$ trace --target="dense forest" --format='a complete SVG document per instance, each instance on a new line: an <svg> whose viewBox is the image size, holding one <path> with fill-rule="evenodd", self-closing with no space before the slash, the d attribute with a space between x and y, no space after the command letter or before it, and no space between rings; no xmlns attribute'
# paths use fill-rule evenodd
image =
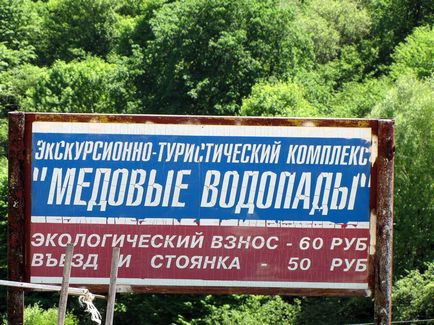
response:
<svg viewBox="0 0 434 325"><path fill-rule="evenodd" d="M434 8L431 0L90 0L0 0L0 279L6 279L7 205L7 113L12 111L155 114L246 115L252 116L394 118L396 125L395 203L393 320L434 319ZM328 298L232 295L183 295L123 294L118 296L114 323L149 324L345 324L373 322L373 305L370 298ZM57 297L27 293L26 298L28 324L46 323L56 315L51 308L57 305ZM68 309L70 323L91 323L72 297ZM0 287L0 323L6 312L6 290Z"/></svg>

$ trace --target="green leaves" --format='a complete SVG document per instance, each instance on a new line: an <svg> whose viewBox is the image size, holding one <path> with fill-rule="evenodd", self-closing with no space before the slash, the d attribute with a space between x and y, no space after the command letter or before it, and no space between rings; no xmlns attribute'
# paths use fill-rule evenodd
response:
<svg viewBox="0 0 434 325"><path fill-rule="evenodd" d="M300 301L296 299L293 304L286 303L280 296L257 296L235 295L233 301L229 304L216 305L211 296L206 297L203 301L204 304L203 309L209 309L209 314L202 318L194 320L191 322L181 322L181 324L228 324L244 324L248 325L263 324L294 324L297 315L300 310Z"/></svg>
<svg viewBox="0 0 434 325"><path fill-rule="evenodd" d="M88 54L104 57L108 54L113 46L116 30L117 17L114 10L114 5L112 1L106 0L95 0L91 1L83 0L59 0L57 1L49 1L43 25L44 38L42 43L39 47L39 59L45 64L49 64L58 59L69 61L75 58L82 58Z"/></svg>
<svg viewBox="0 0 434 325"><path fill-rule="evenodd" d="M239 110L242 98L248 95L254 82L261 78L273 76L280 77L294 73L309 62L310 52L309 45L292 23L293 15L289 10L279 8L274 1L219 1L188 0L164 5L149 22L153 36L142 49L146 59L143 63L144 73L137 78L137 87L143 99L144 112L184 114L236 114Z"/></svg>
<svg viewBox="0 0 434 325"><path fill-rule="evenodd" d="M391 67L393 77L397 78L401 75L406 74L413 73L420 78L425 78L433 75L434 67L434 27L430 26L421 26L423 27L416 28L412 34L406 38L405 42L398 45L393 55L395 61Z"/></svg>
<svg viewBox="0 0 434 325"><path fill-rule="evenodd" d="M332 115L339 117L356 117L361 118L366 117L370 114L373 107L385 97L390 88L394 84L386 77L376 79L371 77L363 82L354 82L356 81L349 82L343 85L342 90L336 93L330 101L330 105L333 107Z"/></svg>
<svg viewBox="0 0 434 325"><path fill-rule="evenodd" d="M11 50L19 50L25 48L31 47L37 37L37 33L39 32L40 24L40 20L37 15L36 6L32 1L26 0L0 0L0 43L2 43Z"/></svg>
<svg viewBox="0 0 434 325"><path fill-rule="evenodd" d="M319 116L319 112L305 99L304 91L302 86L294 82L276 82L274 83L258 83L253 87L251 96L244 100L241 110L241 115L254 116L272 116L295 117L312 117Z"/></svg>
<svg viewBox="0 0 434 325"><path fill-rule="evenodd" d="M45 73L39 76L38 80L34 85L27 89L25 97L22 101L23 109L30 111L34 111L98 113L110 112L114 113L126 110L125 96L128 96L128 92L124 87L123 82L119 80L119 75L123 72L116 65L107 63L101 59L93 57L89 57L82 61L66 63L62 61L56 61L52 67Z"/></svg>
<svg viewBox="0 0 434 325"><path fill-rule="evenodd" d="M37 303L32 306L26 307L24 311L24 323L27 325L53 325L57 324L58 311L57 308L52 308L45 310L38 305ZM74 325L79 323L77 319L73 314L67 313L65 319L65 325Z"/></svg>
<svg viewBox="0 0 434 325"><path fill-rule="evenodd" d="M408 275L396 282L393 291L394 310L393 311L395 318L393 319L405 321L417 319L432 319L434 316L434 263L432 262L426 264L426 268L424 272L419 272L419 270L410 271Z"/></svg>
<svg viewBox="0 0 434 325"><path fill-rule="evenodd" d="M396 123L395 190L395 236L394 240L395 266L394 271L396 275L403 274L405 270L423 267L425 261L434 261L434 252L432 248L434 244L434 238L432 234L434 230L434 169L433 165L434 149L434 112L433 79L419 80L413 75L400 77L393 88L388 92L384 99L375 106L371 116L380 117L394 118Z"/></svg>
<svg viewBox="0 0 434 325"><path fill-rule="evenodd" d="M297 16L298 22L309 35L314 43L315 53L317 62L322 64L338 57L342 47L359 41L365 37L370 32L371 20L368 11L356 1L328 0L315 0L309 2L305 10Z"/></svg>

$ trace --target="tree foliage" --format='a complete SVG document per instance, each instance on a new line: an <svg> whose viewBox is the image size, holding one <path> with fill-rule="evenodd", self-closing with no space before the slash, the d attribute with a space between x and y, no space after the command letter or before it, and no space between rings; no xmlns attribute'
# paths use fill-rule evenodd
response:
<svg viewBox="0 0 434 325"><path fill-rule="evenodd" d="M434 27L430 26L422 26L415 29L413 33L408 36L404 42L398 45L393 55L394 61L391 67L392 74L395 78L405 74L414 73L420 78L429 77L433 75L434 67Z"/></svg>
<svg viewBox="0 0 434 325"><path fill-rule="evenodd" d="M386 77L381 78L369 78L363 83L353 81L344 84L341 90L335 93L335 94L329 103L332 107L332 111L331 115L338 117L358 117L360 118L368 116L375 105L384 98L390 89L392 82Z"/></svg>
<svg viewBox="0 0 434 325"><path fill-rule="evenodd" d="M95 0L91 1L83 0L50 0L47 5L45 18L43 25L44 39L40 47L40 60L44 63L51 63L58 59L69 61L75 58L79 58L89 54L104 57L108 54L113 46L116 30L117 17L114 8L114 2L107 0Z"/></svg>
<svg viewBox="0 0 434 325"><path fill-rule="evenodd" d="M62 61L56 61L51 68L44 73L40 74L36 82L27 89L21 103L24 109L30 111L69 112L94 113L113 112L111 113L123 112L127 109L127 105L124 101L129 92L124 87L121 78L118 74L122 74L122 68L106 62L99 58L93 57L89 57L82 61L73 61L69 63Z"/></svg>
<svg viewBox="0 0 434 325"><path fill-rule="evenodd" d="M369 33L371 22L368 10L357 1L333 0L314 0L308 2L307 6L303 13L298 16L299 22L312 39L314 46L316 57L318 63L325 63L333 59L337 58L341 50L344 45L354 44L360 41Z"/></svg>
<svg viewBox="0 0 434 325"><path fill-rule="evenodd" d="M434 25L434 13L431 0L374 0L368 2L367 5L371 14L373 24L372 31L372 46L378 48L379 54L375 64L379 66L392 63L392 59L391 55L394 51L395 47L407 37L412 32L415 27L425 25Z"/></svg>
<svg viewBox="0 0 434 325"><path fill-rule="evenodd" d="M135 323L147 325L156 324L166 324L185 323L194 319L200 319L206 315L206 311L204 307L203 296L197 295L183 295L145 294L125 294L118 297L114 317L114 323L128 323L133 324Z"/></svg>
<svg viewBox="0 0 434 325"><path fill-rule="evenodd" d="M53 325L57 324L58 312L57 308L51 308L47 310L42 309L39 305L35 304L36 305L30 306L25 308L24 313L24 323L27 325ZM66 315L64 325L74 325L78 324L78 321L74 315L68 313Z"/></svg>
<svg viewBox="0 0 434 325"><path fill-rule="evenodd" d="M39 31L41 21L38 16L35 5L30 0L0 0L0 42L8 48L12 50L18 50L28 52L33 50L32 44L37 38L37 34Z"/></svg>
<svg viewBox="0 0 434 325"><path fill-rule="evenodd" d="M420 272L419 270L413 270L407 275L395 283L393 292L394 310L395 319L405 321L420 319L434 319L434 263L432 262L426 264L426 268L424 272Z"/></svg>
<svg viewBox="0 0 434 325"><path fill-rule="evenodd" d="M286 116L309 117L317 116L320 114L315 109L305 98L304 90L302 86L294 82L275 82L273 83L258 83L254 85L250 96L244 100L241 109L241 115L254 116Z"/></svg>
<svg viewBox="0 0 434 325"><path fill-rule="evenodd" d="M41 68L31 64L22 64L0 74L0 113L2 117L5 117L8 112L24 107L24 101L29 90L36 86L36 84L41 77L46 74L46 68Z"/></svg>
<svg viewBox="0 0 434 325"><path fill-rule="evenodd" d="M400 77L396 84L379 104L374 107L372 116L394 118L396 123L395 204L395 236L394 240L395 266L395 275L403 274L405 270L423 267L425 261L434 261L434 239L432 235L434 231L434 179L433 159L434 155L434 113L433 78L423 81L417 79L414 75Z"/></svg>
<svg viewBox="0 0 434 325"><path fill-rule="evenodd" d="M137 79L137 87L143 99L144 112L187 114L233 114L238 112L242 98L248 95L252 86L257 79L273 76L282 77L308 65L311 60L311 51L310 44L293 22L294 15L290 9L278 9L276 1L225 1L186 0L165 5L149 21L152 36L144 49L144 72Z"/></svg>
<svg viewBox="0 0 434 325"><path fill-rule="evenodd" d="M320 297L304 297L302 301L301 309L294 324L301 325L321 324L328 325L342 324L363 323L369 323L373 322L373 305L371 300L357 297L346 298L336 297Z"/></svg>
<svg viewBox="0 0 434 325"><path fill-rule="evenodd" d="M195 319L191 322L180 322L180 324L190 324L194 325L199 324L220 324L224 325L237 324L253 325L260 324L269 325L276 324L294 324L297 315L300 310L300 304L297 299L293 304L286 303L280 296L251 296L239 295L234 297L234 301L229 304L216 305L213 297L209 296L205 298L205 304L204 308L210 311L205 317L199 319Z"/></svg>

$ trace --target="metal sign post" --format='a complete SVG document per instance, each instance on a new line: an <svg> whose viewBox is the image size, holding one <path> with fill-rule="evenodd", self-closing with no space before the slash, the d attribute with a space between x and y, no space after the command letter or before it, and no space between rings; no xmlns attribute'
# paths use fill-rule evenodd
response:
<svg viewBox="0 0 434 325"><path fill-rule="evenodd" d="M377 251L375 257L376 272L375 273L375 291L374 295L375 307L375 322L378 324L391 324L392 320L392 279L393 235L393 180L394 158L394 131L393 124L389 121L379 120L379 156L377 160L378 177L377 196Z"/></svg>
<svg viewBox="0 0 434 325"><path fill-rule="evenodd" d="M25 234L26 230L25 215L25 191L24 187L25 171L25 141L24 137L25 123L25 113L9 113L9 135L8 158L9 173L8 177L9 181L8 202L8 279L14 281L23 281L25 274ZM10 324L23 324L24 302L24 294L22 289L16 288L8 288L8 319Z"/></svg>

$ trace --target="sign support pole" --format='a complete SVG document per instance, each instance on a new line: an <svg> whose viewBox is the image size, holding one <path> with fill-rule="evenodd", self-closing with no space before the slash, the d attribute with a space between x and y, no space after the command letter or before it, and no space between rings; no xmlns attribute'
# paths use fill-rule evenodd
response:
<svg viewBox="0 0 434 325"><path fill-rule="evenodd" d="M57 325L63 325L65 321L66 310L68 297L68 293L70 277L72 260L74 248L74 244L68 243L66 249L66 256L64 266L62 285L60 293L60 297L58 311L58 318Z"/></svg>
<svg viewBox="0 0 434 325"><path fill-rule="evenodd" d="M25 157L24 130L25 132L25 114L21 112L9 113L9 138L8 159L9 163L8 214L8 279L14 281L23 281L23 276L25 272L25 266L24 261L25 253L24 249L25 237L25 187L24 183ZM9 324L23 324L24 304L24 294L23 289L17 288L9 288L7 298L8 318Z"/></svg>
<svg viewBox="0 0 434 325"><path fill-rule="evenodd" d="M113 323L114 307L115 303L116 291L116 285L118 272L118 268L120 255L120 248L116 246L113 250L112 260L111 267L111 271L109 291L108 298L105 323L107 325L112 325Z"/></svg>
<svg viewBox="0 0 434 325"><path fill-rule="evenodd" d="M394 156L394 126L392 121L379 120L378 129L378 136L379 142L377 164L378 179L377 194L377 239L375 263L376 267L375 277L374 314L376 324L391 324L392 320L392 259L393 237L393 178Z"/></svg>

